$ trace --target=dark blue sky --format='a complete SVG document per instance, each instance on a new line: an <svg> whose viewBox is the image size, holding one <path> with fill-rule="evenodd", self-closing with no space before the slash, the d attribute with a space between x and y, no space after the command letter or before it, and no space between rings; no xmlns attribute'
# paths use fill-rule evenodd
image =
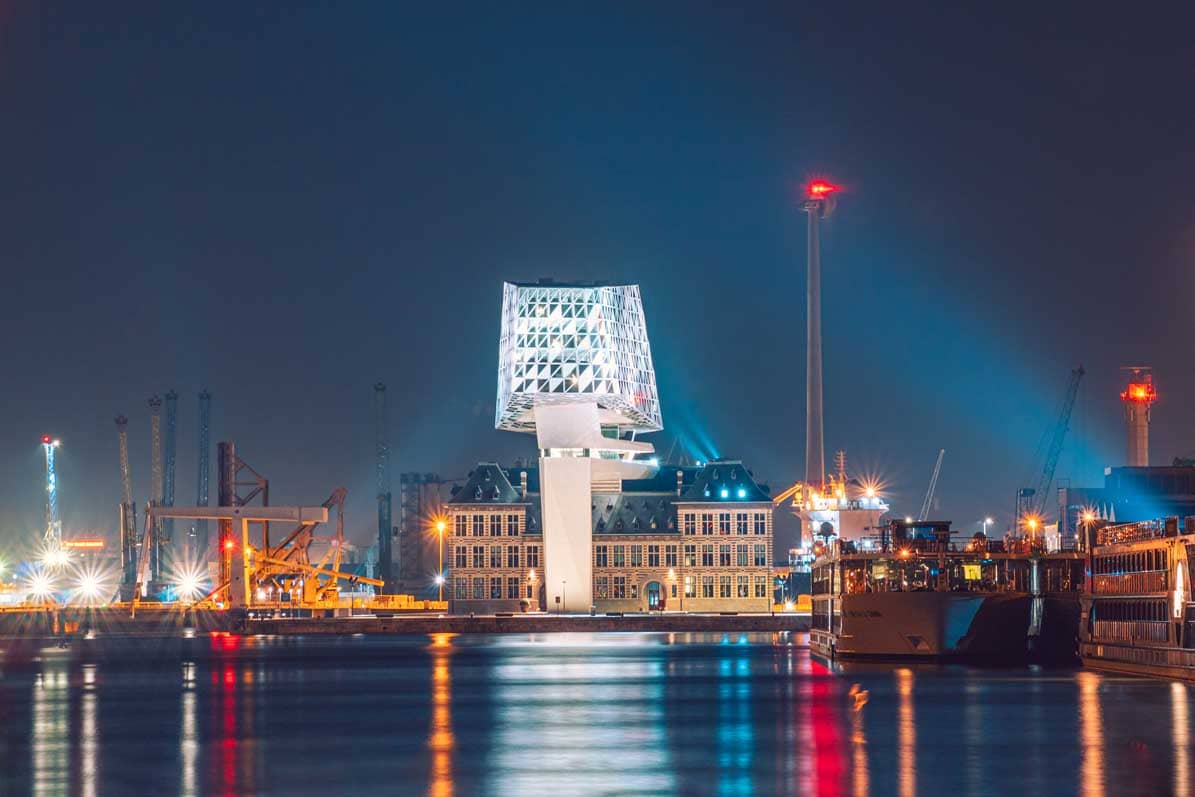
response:
<svg viewBox="0 0 1195 797"><path fill-rule="evenodd" d="M339 484L350 488L350 532L362 542L373 535L371 384L390 384L396 469L463 475L473 461L531 454L531 438L492 430L501 280L554 277L641 283L667 429L654 440L666 452L678 434L696 456L740 456L775 487L800 478L803 459L804 231L796 190L809 175L833 176L847 188L825 233L824 294L827 451L845 447L851 465L883 474L899 513L917 511L938 449L946 448L938 514L969 530L984 513L1007 519L1015 489L1032 478L1034 451L1054 417L1070 367L1088 368L1059 476L1089 484L1124 457L1117 393L1124 363L1152 363L1162 397L1154 411L1154 463L1195 453L1192 299L1195 295L1195 112L1189 14L1075 6L977 12L901 5L752 3L738 9L692 3L458 5L327 3L285 12L268 3L14 3L0 11L0 240L5 398L0 428L0 543L32 537L42 523L40 433L62 437L63 513L68 533L115 528L119 495L114 415L130 416L137 500L149 494L148 395L180 390L179 504L195 498L195 393L205 386L215 393L213 440L234 439L248 461L272 478L272 501L317 503Z"/></svg>

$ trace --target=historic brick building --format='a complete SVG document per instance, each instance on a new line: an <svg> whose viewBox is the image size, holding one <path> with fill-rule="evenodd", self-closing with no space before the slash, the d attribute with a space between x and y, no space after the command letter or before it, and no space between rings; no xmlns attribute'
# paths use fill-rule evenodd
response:
<svg viewBox="0 0 1195 797"><path fill-rule="evenodd" d="M595 487L592 496L592 548L584 554L591 557L593 607L598 611L769 611L772 598L772 505L767 491L738 460L720 460L698 467L660 467L652 478L623 480L618 491ZM547 606L543 564L545 557L540 510L538 469L530 466L505 470L494 464L482 463L444 507L449 516L445 555L452 611L456 613L535 610L585 612L590 606L569 604L567 583L551 586L562 601Z"/></svg>

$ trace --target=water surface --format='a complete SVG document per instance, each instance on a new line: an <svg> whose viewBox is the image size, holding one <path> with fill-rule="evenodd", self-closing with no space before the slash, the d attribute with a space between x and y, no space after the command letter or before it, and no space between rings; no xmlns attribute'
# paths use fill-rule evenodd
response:
<svg viewBox="0 0 1195 797"><path fill-rule="evenodd" d="M628 633L405 637L202 637L191 640L98 640L90 653L54 650L23 662L9 655L0 674L0 794L434 795L703 794L1190 794L1195 787L1191 687L1167 681L1106 676L1089 672L876 666L832 672L810 655L802 635Z"/></svg>

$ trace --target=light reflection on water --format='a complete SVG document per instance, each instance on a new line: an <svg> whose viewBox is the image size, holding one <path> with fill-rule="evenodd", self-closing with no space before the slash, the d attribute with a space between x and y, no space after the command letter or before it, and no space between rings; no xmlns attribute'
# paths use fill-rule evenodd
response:
<svg viewBox="0 0 1195 797"><path fill-rule="evenodd" d="M428 794L445 797L473 794L819 794L1052 793L1098 797L1125 792L1191 794L1191 685L1072 671L989 670L948 667L872 665L830 669L810 656L802 638L783 635L577 634L487 637L438 634L430 637L323 639L213 637L167 643L106 641L85 658L64 650L6 668L0 682L0 794Z"/></svg>

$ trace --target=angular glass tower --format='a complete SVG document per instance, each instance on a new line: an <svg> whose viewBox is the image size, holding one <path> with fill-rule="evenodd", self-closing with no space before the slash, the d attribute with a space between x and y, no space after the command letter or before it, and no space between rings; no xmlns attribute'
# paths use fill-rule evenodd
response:
<svg viewBox="0 0 1195 797"><path fill-rule="evenodd" d="M545 580L550 611L587 611L592 602L592 548L591 505L593 489L619 492L622 479L649 477L658 466L634 456L653 452L651 444L622 438L623 433L659 431L663 426L640 292L637 285L607 285L539 283L505 283L504 290L495 424L498 429L535 433L540 454Z"/></svg>
<svg viewBox="0 0 1195 797"><path fill-rule="evenodd" d="M505 283L504 291L495 428L516 431L535 431L534 406L596 403L601 424L643 432L660 430L662 426L653 365L638 285L604 286Z"/></svg>

